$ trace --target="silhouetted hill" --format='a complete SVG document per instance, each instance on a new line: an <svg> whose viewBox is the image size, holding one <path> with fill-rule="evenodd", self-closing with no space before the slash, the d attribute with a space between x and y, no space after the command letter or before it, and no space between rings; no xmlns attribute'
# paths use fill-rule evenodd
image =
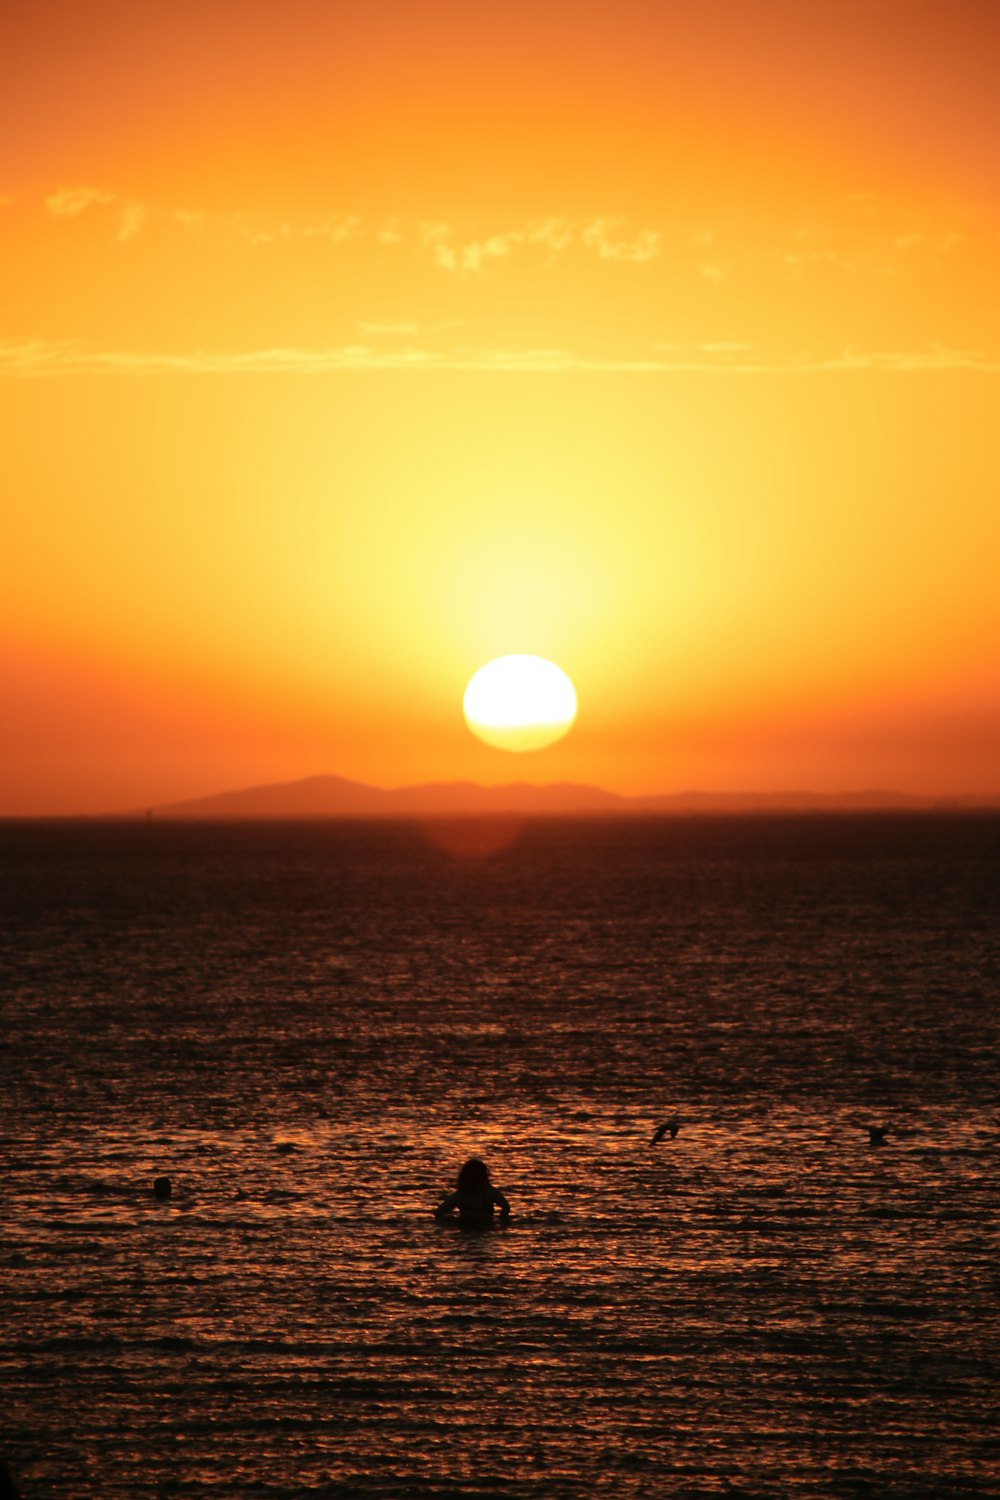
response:
<svg viewBox="0 0 1000 1500"><path fill-rule="evenodd" d="M660 812L683 811L821 811L915 809L940 806L942 799L926 798L893 791L876 789L845 793L815 793L797 790L768 793L723 793L688 791L677 794L636 799L645 810Z"/></svg>
<svg viewBox="0 0 1000 1500"><path fill-rule="evenodd" d="M766 793L723 793L692 791L660 796L628 797L596 787L567 783L536 785L521 782L486 787L469 781L430 783L386 790L332 775L319 775L291 782L264 785L163 805L152 810L154 817L168 819L294 819L587 814L650 815L800 811L912 810L996 805L1000 798L964 799L928 798L881 790L828 794L797 791Z"/></svg>
<svg viewBox="0 0 1000 1500"><path fill-rule="evenodd" d="M318 775L291 782L263 785L169 804L152 809L155 816L181 818L270 818L355 817L376 816L384 812L385 793L379 789L332 775Z"/></svg>
<svg viewBox="0 0 1000 1500"><path fill-rule="evenodd" d="M633 807L631 800L596 788L565 783L540 786L517 782L487 788L468 781L433 783L386 790L331 775L320 775L293 782L253 787L153 808L154 817L179 819L381 817L409 817L577 812L629 812Z"/></svg>

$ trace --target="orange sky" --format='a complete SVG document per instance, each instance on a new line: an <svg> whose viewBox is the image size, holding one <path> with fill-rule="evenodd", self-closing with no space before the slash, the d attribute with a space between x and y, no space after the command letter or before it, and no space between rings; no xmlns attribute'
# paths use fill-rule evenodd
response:
<svg viewBox="0 0 1000 1500"><path fill-rule="evenodd" d="M384 785L450 778L594 781L622 791L893 787L920 792L1000 793L1000 203L1000 7L988 0L728 0L511 4L311 3L41 4L5 7L0 25L0 489L5 513L0 565L0 814L113 810L327 770ZM518 758L475 741L461 717L464 684L484 660L507 651L549 655L573 677L581 704L576 728L552 749Z"/></svg>

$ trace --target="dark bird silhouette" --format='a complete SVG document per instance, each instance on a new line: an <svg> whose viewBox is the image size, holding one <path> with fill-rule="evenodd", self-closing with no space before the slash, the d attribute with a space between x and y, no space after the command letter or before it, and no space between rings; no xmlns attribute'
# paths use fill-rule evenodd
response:
<svg viewBox="0 0 1000 1500"><path fill-rule="evenodd" d="M873 1146L879 1146L885 1143L888 1132L888 1127L884 1125L869 1125L868 1128L870 1144Z"/></svg>
<svg viewBox="0 0 1000 1500"><path fill-rule="evenodd" d="M671 1139L675 1139L680 1128L680 1121L675 1115L655 1129L651 1140L651 1144L657 1144L669 1133Z"/></svg>

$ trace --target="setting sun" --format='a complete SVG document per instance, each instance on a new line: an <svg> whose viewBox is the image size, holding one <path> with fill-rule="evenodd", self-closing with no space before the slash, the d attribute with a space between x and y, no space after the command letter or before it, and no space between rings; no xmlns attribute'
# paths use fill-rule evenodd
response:
<svg viewBox="0 0 1000 1500"><path fill-rule="evenodd" d="M467 685L463 702L465 717L471 731L488 745L515 752L531 751L546 747L566 735L575 718L577 709L576 693L568 676L551 661L532 655L513 654L494 659L476 672Z"/></svg>

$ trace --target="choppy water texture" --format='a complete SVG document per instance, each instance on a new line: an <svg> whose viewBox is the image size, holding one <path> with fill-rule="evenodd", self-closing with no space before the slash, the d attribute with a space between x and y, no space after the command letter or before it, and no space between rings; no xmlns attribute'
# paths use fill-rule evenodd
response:
<svg viewBox="0 0 1000 1500"><path fill-rule="evenodd" d="M492 852L446 849L416 826L8 826L0 831L4 926L0 1397L6 1457L26 1499L153 1496L944 1497L1000 1494L995 1391L1000 1094L995 1065L1000 821L938 817L533 823ZM436 1224L428 1213L470 1153L482 1152L516 1211L510 1227L471 1235ZM676 1111L678 1138L650 1145L652 1127ZM160 1204L149 1188L165 1172L175 1194ZM869 1123L889 1125L885 1146L869 1145Z"/></svg>

